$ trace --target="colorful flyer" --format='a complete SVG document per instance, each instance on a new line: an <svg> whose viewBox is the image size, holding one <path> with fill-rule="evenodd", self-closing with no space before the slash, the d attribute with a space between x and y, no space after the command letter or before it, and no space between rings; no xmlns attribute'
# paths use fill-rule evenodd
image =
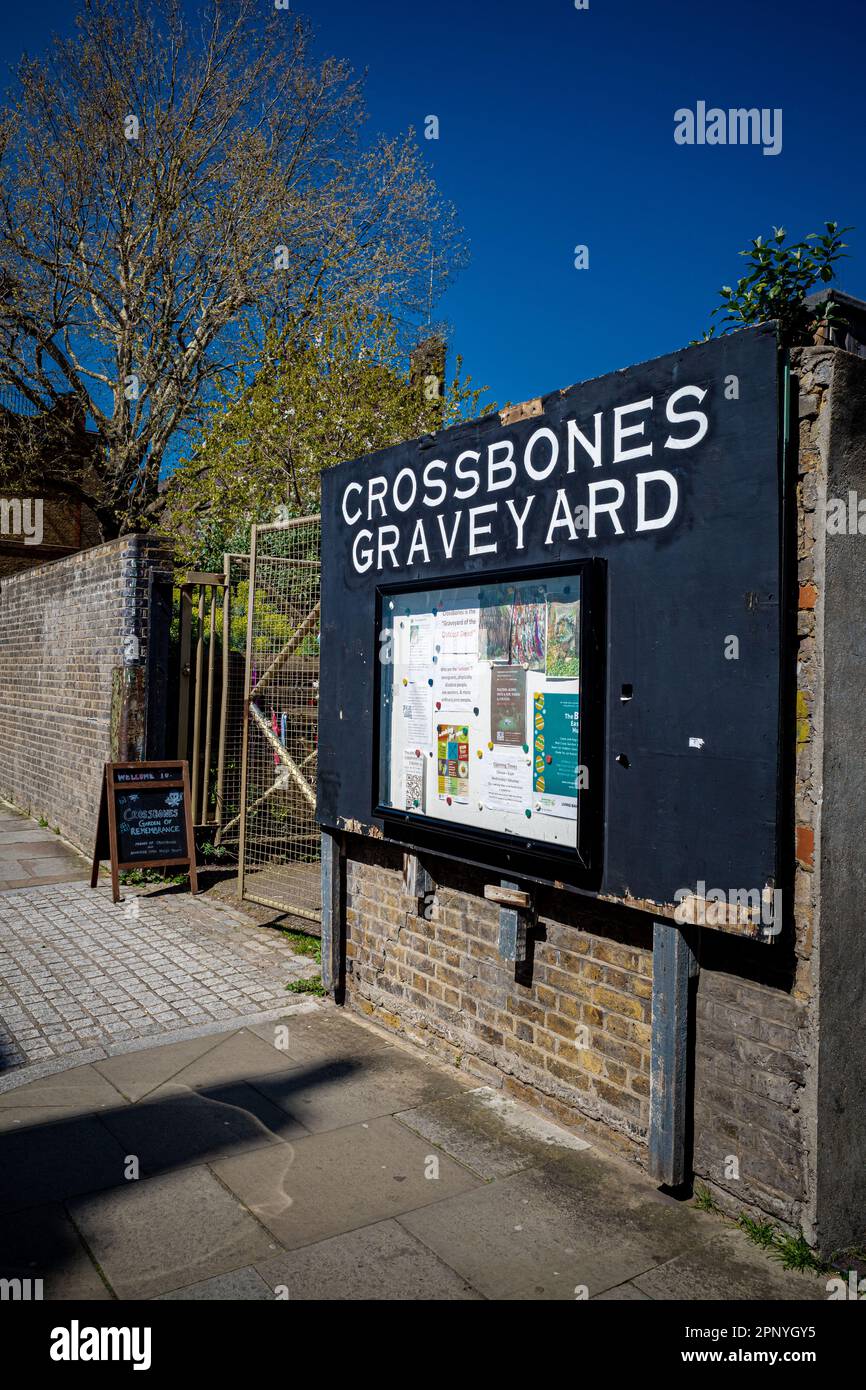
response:
<svg viewBox="0 0 866 1390"><path fill-rule="evenodd" d="M579 653L580 619L580 599L566 602L555 600L548 600L546 630L547 641L546 662L546 675L553 679L578 679L580 670Z"/></svg>
<svg viewBox="0 0 866 1390"><path fill-rule="evenodd" d="M510 649L512 605L510 601L505 603L485 605L481 613L481 623L479 645L479 657L490 662L509 662Z"/></svg>
<svg viewBox="0 0 866 1390"><path fill-rule="evenodd" d="M534 738L533 743L533 787L541 813L565 817L575 815L577 807L579 740L579 694L539 691L533 699Z"/></svg>
<svg viewBox="0 0 866 1390"><path fill-rule="evenodd" d="M526 670L521 666L492 666L491 671L490 719L491 739L496 746L521 747L526 741Z"/></svg>
<svg viewBox="0 0 866 1390"><path fill-rule="evenodd" d="M510 653L512 663L523 665L530 669L545 670L545 645L546 603L543 601L526 603L515 602L513 606Z"/></svg>
<svg viewBox="0 0 866 1390"><path fill-rule="evenodd" d="M440 799L464 803L468 801L469 791L469 727L464 725L438 724L437 729L437 751L438 795Z"/></svg>

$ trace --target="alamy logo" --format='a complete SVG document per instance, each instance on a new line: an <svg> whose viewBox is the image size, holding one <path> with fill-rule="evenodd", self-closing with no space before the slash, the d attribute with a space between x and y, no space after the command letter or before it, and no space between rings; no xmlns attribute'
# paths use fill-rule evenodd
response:
<svg viewBox="0 0 866 1390"><path fill-rule="evenodd" d="M689 108L680 108L674 114L674 140L681 145L762 145L764 156L777 156L782 151L782 108L733 108L726 110L713 107L708 109L705 101L699 100L694 111Z"/></svg>
<svg viewBox="0 0 866 1390"><path fill-rule="evenodd" d="M43 1299L43 1279L0 1278L0 1301L39 1301Z"/></svg>
<svg viewBox="0 0 866 1390"><path fill-rule="evenodd" d="M148 1370L151 1364L151 1328L145 1328L80 1326L78 1320L72 1320L70 1327L55 1327L51 1333L50 1358L56 1361L132 1361L134 1370Z"/></svg>
<svg viewBox="0 0 866 1390"><path fill-rule="evenodd" d="M43 537L43 499L10 499L0 498L0 535L13 537L18 536L22 537L25 545L41 545Z"/></svg>

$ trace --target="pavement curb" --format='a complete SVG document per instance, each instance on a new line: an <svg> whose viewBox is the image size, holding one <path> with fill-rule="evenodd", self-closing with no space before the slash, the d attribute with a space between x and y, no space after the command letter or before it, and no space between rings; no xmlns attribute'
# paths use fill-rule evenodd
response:
<svg viewBox="0 0 866 1390"><path fill-rule="evenodd" d="M219 1020L175 1030L150 1034L121 1042L96 1046L18 1068L0 1077L0 1096L33 1081L97 1061L155 1047L233 1031L304 1013L321 1011L321 1006L311 1000L261 1013Z"/></svg>

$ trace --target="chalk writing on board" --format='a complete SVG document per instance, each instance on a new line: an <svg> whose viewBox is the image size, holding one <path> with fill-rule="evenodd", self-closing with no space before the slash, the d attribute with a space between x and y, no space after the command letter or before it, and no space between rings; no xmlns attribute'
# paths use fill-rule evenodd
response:
<svg viewBox="0 0 866 1390"><path fill-rule="evenodd" d="M178 790L163 791L154 786L132 791L116 791L115 799L121 863L142 859L183 857L187 851L185 818L182 792Z"/></svg>

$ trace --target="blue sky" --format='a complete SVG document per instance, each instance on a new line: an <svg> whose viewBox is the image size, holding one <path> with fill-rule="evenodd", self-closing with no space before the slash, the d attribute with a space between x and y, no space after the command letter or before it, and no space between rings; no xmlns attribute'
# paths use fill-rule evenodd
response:
<svg viewBox="0 0 866 1390"><path fill-rule="evenodd" d="M372 128L395 132L413 124L443 192L456 203L471 243L473 260L439 307L475 381L486 383L497 402L520 400L681 347L705 329L720 285L734 281L744 264L736 254L752 237L783 224L794 236L821 229L826 218L855 225L838 284L866 299L866 184L863 154L862 75L866 14L862 0L697 3L691 0L594 0L580 12L571 0L439 0L434 4L387 0L310 0L298 7L314 19L321 47L368 71L367 95ZM783 146L778 156L764 156L759 146L678 146L674 141L674 111L702 100L709 106L783 109ZM41 49L51 28L69 26L70 0L46 0L4 15L3 58L13 63L23 48ZM440 140L423 140L425 116L439 116ZM589 269L574 269L574 246L589 246Z"/></svg>

